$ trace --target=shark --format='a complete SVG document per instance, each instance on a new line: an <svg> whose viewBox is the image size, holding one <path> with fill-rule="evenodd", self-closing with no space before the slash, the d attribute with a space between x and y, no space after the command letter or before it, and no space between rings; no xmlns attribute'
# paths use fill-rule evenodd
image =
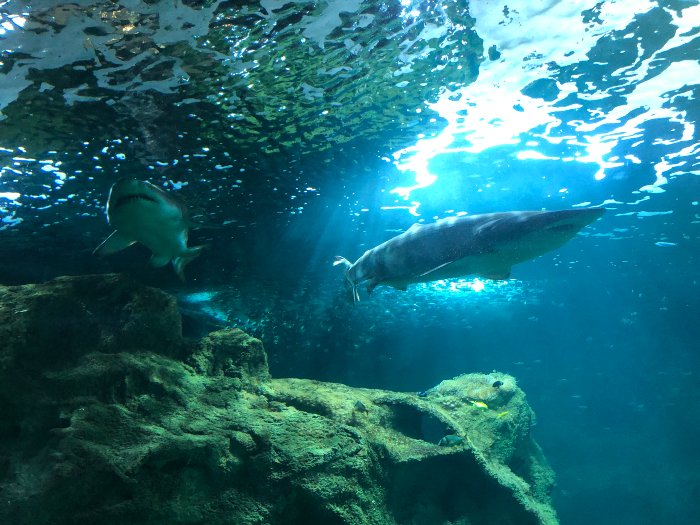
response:
<svg viewBox="0 0 700 525"><path fill-rule="evenodd" d="M94 254L102 256L113 254L139 242L151 250L152 254L150 262L153 267L161 267L171 262L177 276L184 282L184 267L201 253L203 246L187 247L189 226L186 207L165 191L149 182L130 178L121 178L111 187L106 206L106 214L109 225L114 228L114 232L110 235L94 250Z"/></svg>
<svg viewBox="0 0 700 525"><path fill-rule="evenodd" d="M416 223L404 232L368 250L353 263L343 257L337 256L333 264L345 268L345 281L352 294L353 303L360 300L358 289L363 282L369 295L378 285L387 285L403 291L411 284L476 275L487 279L504 280L510 277L512 266L532 259L562 246L582 229L606 213L603 207L553 211L513 211L449 217L426 224Z"/></svg>

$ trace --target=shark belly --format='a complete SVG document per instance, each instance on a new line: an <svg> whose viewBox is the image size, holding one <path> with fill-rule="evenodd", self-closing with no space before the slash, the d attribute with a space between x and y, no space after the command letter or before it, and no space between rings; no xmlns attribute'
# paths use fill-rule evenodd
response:
<svg viewBox="0 0 700 525"><path fill-rule="evenodd" d="M176 210L159 207L150 204L137 202L125 206L112 215L109 222L121 236L139 242L151 250L155 256L172 258L186 251L187 235L181 216Z"/></svg>

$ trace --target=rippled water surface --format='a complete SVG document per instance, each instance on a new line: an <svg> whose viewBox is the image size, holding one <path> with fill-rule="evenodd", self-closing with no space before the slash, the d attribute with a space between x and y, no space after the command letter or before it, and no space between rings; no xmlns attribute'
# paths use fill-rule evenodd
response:
<svg viewBox="0 0 700 525"><path fill-rule="evenodd" d="M700 397L698 393L700 222L700 6L697 1L390 1L345 0L301 1L0 1L0 283L38 282L58 275L118 271L177 294L191 335L219 326L237 325L264 339L274 375L310 377L362 386L421 391L461 372L501 370L517 376L538 416L536 435L559 478L554 500L563 524L700 523ZM354 307L347 300L340 271L330 265L337 254L353 259L413 224L449 216L511 210L564 209L603 205L609 212L559 250L513 268L511 280L465 279L412 286L407 292L381 287ZM105 259L91 253L110 232L103 213L110 185L124 175L151 181L186 202L192 218L191 244L207 244L204 254L187 268L187 284L180 283L169 268L151 269L148 250L135 246Z"/></svg>

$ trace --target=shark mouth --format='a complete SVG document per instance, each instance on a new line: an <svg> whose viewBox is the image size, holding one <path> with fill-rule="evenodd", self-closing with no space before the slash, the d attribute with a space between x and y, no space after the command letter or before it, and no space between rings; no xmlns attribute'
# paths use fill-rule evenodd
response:
<svg viewBox="0 0 700 525"><path fill-rule="evenodd" d="M157 203L157 200L154 198L145 194L128 194L119 198L111 205L114 210L122 206L131 202L141 200L145 200L150 202Z"/></svg>

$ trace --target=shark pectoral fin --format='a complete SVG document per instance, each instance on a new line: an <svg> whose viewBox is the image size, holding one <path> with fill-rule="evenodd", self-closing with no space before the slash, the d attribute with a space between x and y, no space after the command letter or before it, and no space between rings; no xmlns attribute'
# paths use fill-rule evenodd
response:
<svg viewBox="0 0 700 525"><path fill-rule="evenodd" d="M103 256L112 254L122 250L135 243L137 241L126 238L118 232L114 231L93 251L93 255L95 254Z"/></svg>
<svg viewBox="0 0 700 525"><path fill-rule="evenodd" d="M200 255L201 251L206 246L198 246L196 247L189 248L179 256L172 259L173 267L176 273L182 282L185 282L184 269L186 265Z"/></svg>
<svg viewBox="0 0 700 525"><path fill-rule="evenodd" d="M346 278L345 283L345 287L348 292L351 299L352 299L353 305L360 301L360 298L358 290L358 286L350 280Z"/></svg>
<svg viewBox="0 0 700 525"><path fill-rule="evenodd" d="M171 257L167 255L158 255L154 253L150 259L151 266L158 268L166 265L171 259Z"/></svg>

